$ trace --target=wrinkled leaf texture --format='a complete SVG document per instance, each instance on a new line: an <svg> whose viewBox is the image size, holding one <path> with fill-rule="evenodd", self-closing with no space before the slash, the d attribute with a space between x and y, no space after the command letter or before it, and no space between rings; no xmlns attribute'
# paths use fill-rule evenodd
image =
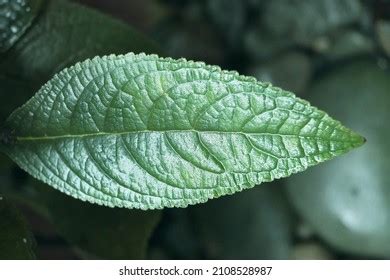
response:
<svg viewBox="0 0 390 280"><path fill-rule="evenodd" d="M240 76L237 72L223 71L218 67L181 59L177 60L150 55L130 53L126 55L98 57L83 62L62 71L42 87L36 95L9 117L6 124L11 133L1 147L14 161L33 176L76 198L102 205L146 209L160 209L166 207L180 207L203 202L209 199L232 193L304 170L310 166L332 158L362 144L364 139L307 102L296 97L291 93L258 81L251 77Z"/></svg>

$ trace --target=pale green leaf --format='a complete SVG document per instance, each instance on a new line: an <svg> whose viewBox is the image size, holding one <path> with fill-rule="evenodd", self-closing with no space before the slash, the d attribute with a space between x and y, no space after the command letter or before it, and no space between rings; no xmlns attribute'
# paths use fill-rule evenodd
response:
<svg viewBox="0 0 390 280"><path fill-rule="evenodd" d="M62 71L40 89L34 97L10 116L6 123L9 133L3 133L2 149L25 170L35 177L76 198L108 206L148 209L168 207L181 207L206 201L211 198L233 193L273 179L284 177L341 154L364 143L363 138L332 119L326 114L290 93L233 72L223 71L218 67L182 59L177 60L150 55L132 53L122 56L96 57Z"/></svg>

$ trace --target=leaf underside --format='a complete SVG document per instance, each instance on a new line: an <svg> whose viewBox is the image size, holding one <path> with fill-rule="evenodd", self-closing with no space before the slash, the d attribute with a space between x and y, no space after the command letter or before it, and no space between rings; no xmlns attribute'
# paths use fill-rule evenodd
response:
<svg viewBox="0 0 390 280"><path fill-rule="evenodd" d="M42 87L37 94L8 118L6 125L12 133L3 144L2 149L25 170L35 177L76 198L106 206L148 209L158 209L166 207L180 207L203 202L209 199L232 193L304 170L310 166L332 158L362 144L364 139L307 102L296 97L291 93L234 72L222 71L219 67L181 59L177 60L150 55L130 53L126 55L99 57L85 61L62 71Z"/></svg>

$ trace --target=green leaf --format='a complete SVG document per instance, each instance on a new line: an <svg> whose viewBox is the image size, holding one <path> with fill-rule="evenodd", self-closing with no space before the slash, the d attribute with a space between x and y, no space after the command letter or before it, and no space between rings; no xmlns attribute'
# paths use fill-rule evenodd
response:
<svg viewBox="0 0 390 280"><path fill-rule="evenodd" d="M65 1L47 1L47 5L31 27L0 60L0 97L8 100L1 105L0 116L2 120L11 113L13 109L22 104L46 81L57 71L78 61L97 55L145 50L156 52L157 48L154 43L128 26L119 21L95 11L76 4ZM111 209L87 204L70 198L55 191L51 191L45 186L39 187L35 185L28 184L23 187L9 183L6 194L21 203L27 204L50 220L62 236L86 255L106 259L138 259L144 257L149 237L160 217L160 213L156 212L127 211L120 209ZM4 176L2 171L0 177L3 181L9 177Z"/></svg>
<svg viewBox="0 0 390 280"><path fill-rule="evenodd" d="M29 230L26 224L24 219L17 209L12 205L0 194L0 259L35 259L34 249L36 245L35 240L32 234Z"/></svg>
<svg viewBox="0 0 390 280"><path fill-rule="evenodd" d="M41 0L2 0L0 3L0 53L6 51L13 46L13 45L24 33L31 24L37 15L43 1Z"/></svg>
<svg viewBox="0 0 390 280"><path fill-rule="evenodd" d="M240 76L235 72L221 71L219 67L206 65L200 62L177 60L150 55L130 53L124 56L97 57L78 64L62 71L40 89L37 94L9 117L6 124L9 132L3 133L2 149L20 166L35 177L76 198L102 205L146 209L169 207L181 207L206 201L211 198L233 193L273 179L284 177L341 154L364 143L364 139L303 100L296 98L293 94L257 81L251 77Z"/></svg>

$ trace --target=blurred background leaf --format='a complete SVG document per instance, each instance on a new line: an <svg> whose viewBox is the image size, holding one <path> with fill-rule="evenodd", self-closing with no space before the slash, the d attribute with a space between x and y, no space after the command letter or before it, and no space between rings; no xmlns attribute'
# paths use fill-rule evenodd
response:
<svg viewBox="0 0 390 280"><path fill-rule="evenodd" d="M275 0L268 1L263 12L262 22L264 26L273 36L281 38L289 39L296 43L301 45L312 46L315 40L324 35L336 30L340 27L356 23L362 15L363 11L359 0Z"/></svg>
<svg viewBox="0 0 390 280"><path fill-rule="evenodd" d="M164 210L164 214L161 222L153 235L150 243L149 256L152 259L200 259L204 258L203 248L198 234L196 229L196 225L190 211L189 207L184 209L168 209Z"/></svg>
<svg viewBox="0 0 390 280"><path fill-rule="evenodd" d="M28 205L31 210L48 220L53 230L62 236L75 250L76 255L81 258L106 259L142 259L146 257L147 245L151 234L161 218L161 211L146 211L104 207L77 200L70 197L52 188L33 179L29 178L16 189L14 185L9 188L4 188L5 192L18 203Z"/></svg>
<svg viewBox="0 0 390 280"><path fill-rule="evenodd" d="M161 211L146 211L104 207L76 200L45 185L39 187L39 196L48 209L50 220L58 231L67 241L78 249L81 257L105 259L144 259L146 255L147 246L150 236L160 219Z"/></svg>
<svg viewBox="0 0 390 280"><path fill-rule="evenodd" d="M262 186L230 196L223 197L219 199L212 200L204 204L195 206L190 209L197 234L199 235L205 249L206 259L288 259L292 240L293 216L286 202L283 186L276 183L267 183Z"/></svg>
<svg viewBox="0 0 390 280"><path fill-rule="evenodd" d="M34 238L27 225L26 222L20 212L0 193L0 259L35 259L35 255L34 251L35 247L35 242Z"/></svg>
<svg viewBox="0 0 390 280"><path fill-rule="evenodd" d="M330 251L325 248L320 243L316 242L306 242L304 243L298 244L293 247L290 254L290 259L301 260L328 260L333 259L333 257Z"/></svg>
<svg viewBox="0 0 390 280"><path fill-rule="evenodd" d="M381 46L388 56L390 56L390 21L386 21L380 20L379 22L378 20L376 27L377 31L377 35Z"/></svg>
<svg viewBox="0 0 390 280"><path fill-rule="evenodd" d="M2 0L0 3L0 31L1 35L0 42L0 53L6 51L13 46L14 43L22 36L32 23L39 11L41 7L44 0L20 0L16 1L10 0Z"/></svg>

